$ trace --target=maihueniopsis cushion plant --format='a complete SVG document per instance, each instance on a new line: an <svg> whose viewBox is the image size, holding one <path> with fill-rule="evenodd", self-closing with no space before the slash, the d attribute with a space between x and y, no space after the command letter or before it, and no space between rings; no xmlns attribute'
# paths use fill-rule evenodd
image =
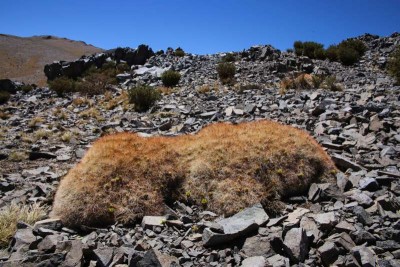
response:
<svg viewBox="0 0 400 267"><path fill-rule="evenodd" d="M267 203L276 199L305 193L312 183L331 179L336 168L324 150L305 131L266 120L235 125L224 123L213 124L204 128L196 134L173 137L153 137L145 138L133 133L122 133L105 136L96 141L79 164L74 167L62 180L55 197L52 216L60 218L69 227L92 226L105 226L116 222L129 223L136 222L146 215L163 215L165 205L177 200L195 203L219 214L229 216L257 202Z"/></svg>

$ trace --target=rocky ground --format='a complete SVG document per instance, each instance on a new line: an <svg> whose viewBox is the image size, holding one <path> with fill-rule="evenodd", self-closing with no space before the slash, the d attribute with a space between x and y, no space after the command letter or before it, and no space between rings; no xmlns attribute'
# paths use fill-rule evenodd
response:
<svg viewBox="0 0 400 267"><path fill-rule="evenodd" d="M223 55L190 55L180 58L167 54L152 56L144 65L134 66L132 72L119 75L120 84L104 95L89 97L70 95L60 98L46 88L39 88L27 93L19 92L12 97L10 102L0 107L0 170L0 208L12 201L50 205L60 179L81 158L94 140L105 134L126 131L139 132L145 135L175 135L196 132L209 123L227 121L234 123L262 119L274 120L306 130L325 148L338 167L337 182L332 184L312 184L307 196L300 196L285 200L286 206L279 215L268 215L258 204L229 218L225 218L199 207L175 203L164 216L144 218L141 224L133 226L114 225L106 229L85 228L78 232L66 228L57 220L43 220L32 226L21 222L9 248L0 252L0 266L330 266L400 266L400 132L400 89L384 70L388 55L400 41L400 36L396 33L390 37L360 36L369 48L361 62L351 67L319 60L312 60L266 46L254 47L246 51L248 55L235 62L237 83L248 86L232 88L222 86L218 83L215 65ZM147 113L136 113L128 102L124 89L138 81L160 86L159 73L172 67L183 75L178 87L165 93L160 101ZM306 91L290 90L284 95L279 94L276 83L293 71L332 74L344 86L344 91L334 92L321 89Z"/></svg>

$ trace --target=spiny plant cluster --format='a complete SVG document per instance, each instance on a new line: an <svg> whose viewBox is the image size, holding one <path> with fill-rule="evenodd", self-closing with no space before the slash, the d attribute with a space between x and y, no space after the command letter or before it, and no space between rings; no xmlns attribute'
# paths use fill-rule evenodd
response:
<svg viewBox="0 0 400 267"><path fill-rule="evenodd" d="M332 172L335 168L333 163L324 150L304 131L269 121L259 121L234 125L221 123L208 126L195 135L184 135L176 137L156 137L144 138L132 133L123 133L106 136L94 143L81 162L68 173L62 180L55 197L52 216L60 218L67 226L76 227L83 225L95 226L108 225L116 222L133 223L147 215L162 215L166 205L178 200L204 207L219 214L231 215L251 205L260 201L268 205L279 199L305 193L312 183L333 179Z"/></svg>

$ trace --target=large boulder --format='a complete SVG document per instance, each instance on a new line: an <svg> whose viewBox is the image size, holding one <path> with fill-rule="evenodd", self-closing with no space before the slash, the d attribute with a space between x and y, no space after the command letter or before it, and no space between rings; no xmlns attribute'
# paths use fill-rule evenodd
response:
<svg viewBox="0 0 400 267"><path fill-rule="evenodd" d="M151 57L155 55L153 51L149 46L145 45L141 44L143 45L139 45L136 49L128 48L129 47L123 48L119 47L114 50L111 50L111 57L118 62L123 61L125 61L128 65L132 66L133 65L144 65L147 60Z"/></svg>
<svg viewBox="0 0 400 267"><path fill-rule="evenodd" d="M15 94L17 91L18 87L15 83L8 79L0 79L0 91L5 91L11 94Z"/></svg>
<svg viewBox="0 0 400 267"><path fill-rule="evenodd" d="M67 76L69 78L76 78L82 75L85 70L85 61L83 60L76 60L78 61L69 62L69 63L62 66L62 74L63 76Z"/></svg>
<svg viewBox="0 0 400 267"><path fill-rule="evenodd" d="M57 78L58 77L62 76L62 66L60 62L56 62L49 64L45 65L44 70L44 72L48 80L53 80Z"/></svg>

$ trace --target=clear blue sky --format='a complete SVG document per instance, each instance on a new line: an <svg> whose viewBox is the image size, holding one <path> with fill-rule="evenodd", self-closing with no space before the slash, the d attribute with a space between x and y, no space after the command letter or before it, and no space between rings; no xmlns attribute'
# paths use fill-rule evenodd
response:
<svg viewBox="0 0 400 267"><path fill-rule="evenodd" d="M142 43L148 44L155 50L181 46L185 51L201 54L230 51L238 51L256 44L271 44L277 48L284 49L291 47L295 40L312 40L326 44L337 43L346 38L368 33L387 36L396 31L400 31L400 0L309 0L301 1L279 0L275 1L259 0L234 0L230 1L214 0L124 0L107 1L95 0L0 0L0 33L22 36L43 35L54 35L87 42L96 46L107 49L119 46L128 46L135 47Z"/></svg>

